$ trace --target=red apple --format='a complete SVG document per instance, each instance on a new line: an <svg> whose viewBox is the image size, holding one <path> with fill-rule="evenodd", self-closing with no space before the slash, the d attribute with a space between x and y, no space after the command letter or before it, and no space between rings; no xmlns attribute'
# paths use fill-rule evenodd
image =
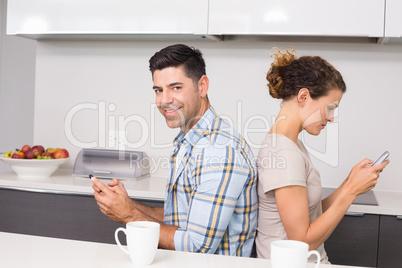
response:
<svg viewBox="0 0 402 268"><path fill-rule="evenodd" d="M53 153L53 158L55 159L68 158L69 156L69 154L67 150L65 149L61 149Z"/></svg>
<svg viewBox="0 0 402 268"><path fill-rule="evenodd" d="M21 150L24 154L25 153L32 148L28 145L24 145Z"/></svg>
<svg viewBox="0 0 402 268"><path fill-rule="evenodd" d="M14 159L22 159L22 155L15 153L12 155L13 160Z"/></svg>
<svg viewBox="0 0 402 268"><path fill-rule="evenodd" d="M54 154L48 151L44 153L43 156L46 157L44 156L50 157L54 156L52 155Z"/></svg>
<svg viewBox="0 0 402 268"><path fill-rule="evenodd" d="M29 149L29 150L25 152L25 158L28 159L32 159L36 156L35 155L32 149Z"/></svg>
<svg viewBox="0 0 402 268"><path fill-rule="evenodd" d="M44 151L44 147L39 145L34 146L32 147L32 151L33 151L35 156L33 157L37 158L35 157L40 156L42 155Z"/></svg>

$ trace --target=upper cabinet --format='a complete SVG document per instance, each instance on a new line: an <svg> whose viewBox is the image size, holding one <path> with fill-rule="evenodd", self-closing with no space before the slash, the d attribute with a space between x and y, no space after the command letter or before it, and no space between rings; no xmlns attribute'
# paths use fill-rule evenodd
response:
<svg viewBox="0 0 402 268"><path fill-rule="evenodd" d="M366 37L382 37L384 29L384 16L385 0L268 0L209 0L209 24L208 33L215 35L279 35L302 36L343 36Z"/></svg>
<svg viewBox="0 0 402 268"><path fill-rule="evenodd" d="M367 39L389 44L389 39L402 40L402 16L398 15L402 7L402 0L247 0L115 0L7 0L7 34L24 36L36 39L44 38L85 39L129 39L168 40L177 38L195 40L206 38L217 40L222 39L226 36L241 36L252 41L254 36L298 37L343 37L350 40L356 37L360 40Z"/></svg>
<svg viewBox="0 0 402 268"><path fill-rule="evenodd" d="M383 43L402 43L401 36L402 38L402 15L401 17L400 12L402 9L402 1L400 0L387 0L386 3L386 10L384 37L381 41Z"/></svg>
<svg viewBox="0 0 402 268"><path fill-rule="evenodd" d="M46 35L116 35L151 34L174 35L178 34L197 35L207 35L208 1L204 0L129 0L66 0L62 1L48 0L9 0L7 14L7 35L24 35L32 37Z"/></svg>

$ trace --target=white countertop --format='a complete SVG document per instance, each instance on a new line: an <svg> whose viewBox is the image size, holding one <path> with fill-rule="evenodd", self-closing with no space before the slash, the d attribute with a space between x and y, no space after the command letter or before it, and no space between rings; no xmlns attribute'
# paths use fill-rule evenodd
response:
<svg viewBox="0 0 402 268"><path fill-rule="evenodd" d="M72 170L57 170L50 178L36 179L19 179L13 171L6 171L0 172L0 188L6 188L40 192L62 193L73 194L93 195L92 183L88 177L72 176ZM145 176L131 180L122 180L127 190L128 194L131 198L164 201L166 182L166 178ZM109 179L101 179L102 182L107 183Z"/></svg>
<svg viewBox="0 0 402 268"><path fill-rule="evenodd" d="M385 215L389 215L402 216L402 192L380 191L373 190L375 196L378 202L378 206L368 205L362 205L352 204L347 212L354 213L377 214Z"/></svg>
<svg viewBox="0 0 402 268"><path fill-rule="evenodd" d="M50 178L46 178L39 180L23 180L18 178L14 172L5 170L7 171L0 171L0 188L5 188L25 190L29 191L48 192L74 194L93 195L92 182L86 177L72 176L72 170L57 170ZM125 185L130 197L138 199L163 201L165 194L166 178L149 176L145 176L131 180L121 180ZM377 214L402 216L402 192L379 191L373 190L375 196L379 204L378 206L352 204L348 211L350 213L358 213ZM101 180L105 183L109 180Z"/></svg>
<svg viewBox="0 0 402 268"><path fill-rule="evenodd" d="M122 268L127 267L134 267L128 255L119 249L117 245L61 239L0 232L0 267L15 268L27 267L34 268L59 267L57 268L70 267L83 267L87 268L118 267ZM240 267L267 268L271 267L269 260L243 257L235 257L164 250L159 249L153 263L146 267L186 268L190 266L194 268L218 267L223 268L227 267L232 268ZM333 267L344 268L352 266L327 265L323 264L319 267ZM308 264L308 268L314 267L314 264Z"/></svg>

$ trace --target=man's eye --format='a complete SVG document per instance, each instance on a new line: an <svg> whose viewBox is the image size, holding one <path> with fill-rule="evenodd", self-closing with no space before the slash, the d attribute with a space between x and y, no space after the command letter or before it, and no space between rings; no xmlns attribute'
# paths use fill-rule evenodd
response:
<svg viewBox="0 0 402 268"><path fill-rule="evenodd" d="M156 94L158 94L162 92L162 90L160 89L156 89L154 90Z"/></svg>
<svg viewBox="0 0 402 268"><path fill-rule="evenodd" d="M181 87L177 86L172 88L174 89L172 90L176 90L176 91L181 89Z"/></svg>

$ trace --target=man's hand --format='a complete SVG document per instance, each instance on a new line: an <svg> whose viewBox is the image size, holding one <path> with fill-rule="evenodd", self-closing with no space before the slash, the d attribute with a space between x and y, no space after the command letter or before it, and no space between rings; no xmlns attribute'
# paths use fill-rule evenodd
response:
<svg viewBox="0 0 402 268"><path fill-rule="evenodd" d="M130 199L124 186L121 182L116 179L114 179L106 185L94 177L90 178L93 183L94 196L102 213L114 221L125 224L132 221L152 221L157 222L161 225L160 234L159 245L161 248L175 250L174 241L174 235L178 227L173 225L167 225L163 224L163 208L151 208L134 201Z"/></svg>
<svg viewBox="0 0 402 268"><path fill-rule="evenodd" d="M93 184L94 196L102 213L108 217L113 221L125 224L126 223L135 220L135 214L138 213L134 205L132 200L130 199L124 186L121 182L114 178L107 186L100 181L94 177L92 177L91 180Z"/></svg>
<svg viewBox="0 0 402 268"><path fill-rule="evenodd" d="M128 195L123 183L118 180L114 178L114 179L111 180L108 184L109 187L118 187L127 195Z"/></svg>

